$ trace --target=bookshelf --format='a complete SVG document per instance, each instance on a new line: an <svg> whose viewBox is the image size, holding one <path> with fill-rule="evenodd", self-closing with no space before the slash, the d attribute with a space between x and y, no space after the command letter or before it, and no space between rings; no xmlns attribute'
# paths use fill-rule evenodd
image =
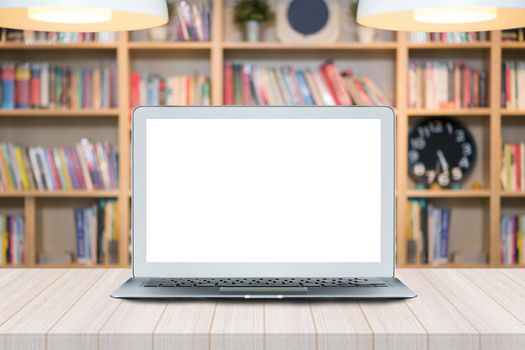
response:
<svg viewBox="0 0 525 350"><path fill-rule="evenodd" d="M223 100L223 67L226 60L253 62L270 65L285 63L300 67L316 67L327 58L332 58L343 67L352 67L360 74L371 74L375 81L382 81L382 88L394 102L397 115L397 260L400 267L406 266L406 244L405 237L407 200L411 198L422 198L457 209L456 226L467 225L476 237L458 234L456 247L466 247L471 239L488 255L488 264L444 264L439 267L500 267L500 216L506 211L525 213L525 193L502 191L500 185L501 145L507 131L515 125L518 133L525 130L525 110L505 110L500 107L501 85L501 63L504 58L521 56L525 51L525 43L502 42L500 31L491 32L487 41L462 43L410 43L406 33L382 33L378 42L366 44L352 41L350 24L344 23L342 42L331 44L299 44L291 45L279 43L272 29L263 43L248 43L240 41L240 28L233 24L231 0L215 0L211 25L212 37L211 42L164 42L132 41L133 34L119 33L116 43L48 44L29 45L6 43L0 45L0 57L7 60L56 61L80 61L94 58L116 62L118 74L118 108L91 110L0 110L0 128L10 135L7 141L13 141L13 133L30 130L29 136L36 132L34 124L46 123L64 130L81 128L86 134L101 140L109 138L119 148L119 189L107 191L41 191L1 192L0 213L13 211L23 213L26 219L26 266L34 266L42 235L50 235L37 227L38 219L55 206L72 218L72 207L76 202L91 203L100 198L110 198L118 200L120 233L118 266L129 266L128 252L131 202L129 76L132 69L170 74L210 74L212 103L219 106ZM461 190L417 190L407 174L407 136L411 126L416 120L431 116L452 116L473 127L480 147L477 168L472 177L483 184L478 191L467 186ZM448 57L483 62L489 71L489 107L470 109L444 110L409 109L407 104L409 59L444 59ZM66 145L68 138L58 132L45 135L47 144L56 139ZM69 239L74 239L74 227L57 228L57 235L70 235ZM410 267L433 266L417 264ZM67 266L83 266L75 263Z"/></svg>

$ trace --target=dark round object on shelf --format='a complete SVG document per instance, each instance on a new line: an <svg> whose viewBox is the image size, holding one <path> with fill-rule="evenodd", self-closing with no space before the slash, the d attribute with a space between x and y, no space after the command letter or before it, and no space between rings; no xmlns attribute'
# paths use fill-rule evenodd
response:
<svg viewBox="0 0 525 350"><path fill-rule="evenodd" d="M330 15L328 7L325 1L321 0L293 0L288 7L287 17L291 27L296 31L304 35L311 35L316 33L323 29L327 25Z"/></svg>
<svg viewBox="0 0 525 350"><path fill-rule="evenodd" d="M413 127L409 135L408 163L410 176L417 184L427 186L437 183L443 188L456 188L473 170L476 160L477 152L475 140L467 127L455 119L438 117L425 119Z"/></svg>

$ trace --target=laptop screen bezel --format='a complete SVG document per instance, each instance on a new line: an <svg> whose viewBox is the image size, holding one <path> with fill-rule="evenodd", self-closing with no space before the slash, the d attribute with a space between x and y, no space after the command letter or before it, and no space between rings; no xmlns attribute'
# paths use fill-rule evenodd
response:
<svg viewBox="0 0 525 350"><path fill-rule="evenodd" d="M142 106L134 109L133 114L132 139L132 217L133 237L132 264L134 277L364 277L368 276L381 277L394 277L395 271L395 114L392 108L380 106L332 106L306 107L284 106L154 106ZM176 262L172 263L146 262L146 120L151 119L187 119L272 119L276 118L297 119L327 118L342 119L355 119L372 118L381 120L381 261L376 263L338 262L286 263L275 262L253 263L239 262L217 263Z"/></svg>

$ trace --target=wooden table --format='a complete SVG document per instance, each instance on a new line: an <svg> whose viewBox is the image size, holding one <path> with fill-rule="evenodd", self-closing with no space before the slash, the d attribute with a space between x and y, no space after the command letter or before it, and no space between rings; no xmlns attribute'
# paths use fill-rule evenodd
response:
<svg viewBox="0 0 525 350"><path fill-rule="evenodd" d="M352 302L286 302L280 301L262 302L250 301L228 302L200 301L123 301L110 298L109 294L130 276L130 271L118 269L2 269L0 273L0 349L194 349L255 349L307 350L312 349L403 349L525 349L525 269L496 270L408 269L398 271L400 278L419 294L418 298L402 301Z"/></svg>

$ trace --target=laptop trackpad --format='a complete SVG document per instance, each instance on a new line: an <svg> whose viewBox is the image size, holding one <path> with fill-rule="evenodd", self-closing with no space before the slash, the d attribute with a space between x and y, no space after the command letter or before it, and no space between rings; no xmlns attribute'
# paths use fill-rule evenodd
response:
<svg viewBox="0 0 525 350"><path fill-rule="evenodd" d="M220 294L234 294L257 295L271 295L276 294L280 295L295 294L305 294L308 292L308 288L304 287L220 287Z"/></svg>

